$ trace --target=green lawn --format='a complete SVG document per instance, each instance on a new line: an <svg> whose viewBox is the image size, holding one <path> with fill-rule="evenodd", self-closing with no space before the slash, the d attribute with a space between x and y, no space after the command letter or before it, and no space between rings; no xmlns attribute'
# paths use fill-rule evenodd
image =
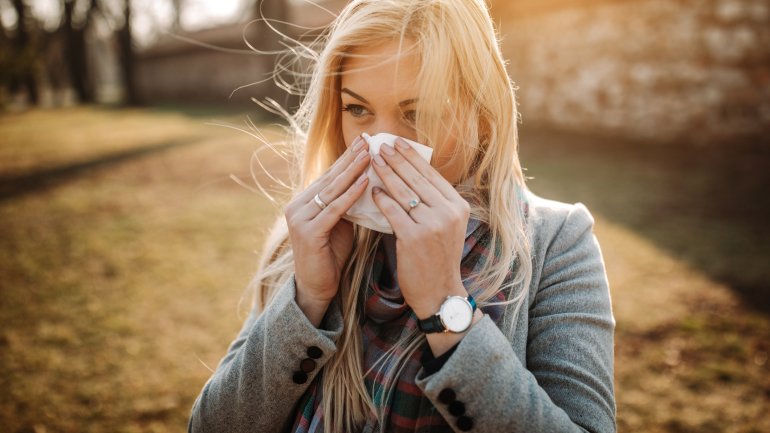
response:
<svg viewBox="0 0 770 433"><path fill-rule="evenodd" d="M238 306L256 264L257 250L278 209L257 191L249 169L260 141L234 130L205 124L209 118L244 127L245 115L157 110L113 110L86 107L0 115L0 308L0 431L18 432L176 432L185 430L191 404L237 331L247 312ZM721 156L690 158L680 150L638 148L604 139L525 130L522 135L522 159L532 177L531 188L545 197L586 204L597 219L596 231L607 265L618 328L616 343L616 378L619 431L650 432L770 432L770 422L764 411L770 402L770 323L762 300L767 298L767 231L762 229L768 203L747 201L762 174L745 172L746 164L757 164L758 156L745 149L731 161ZM285 174L279 157L261 151L265 164L281 177ZM280 194L280 187L260 176L261 184ZM277 128L267 125L268 138L275 140ZM235 174L247 187L229 178ZM715 171L728 166L735 172Z"/></svg>

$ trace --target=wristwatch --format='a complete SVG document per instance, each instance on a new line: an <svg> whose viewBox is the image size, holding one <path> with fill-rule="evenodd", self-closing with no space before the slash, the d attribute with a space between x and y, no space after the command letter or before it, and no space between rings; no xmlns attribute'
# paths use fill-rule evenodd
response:
<svg viewBox="0 0 770 433"><path fill-rule="evenodd" d="M476 303L472 295L466 297L458 296L447 296L440 308L439 312L425 319L418 320L418 326L421 331L425 333L447 332L458 333L464 332L470 327L476 308Z"/></svg>

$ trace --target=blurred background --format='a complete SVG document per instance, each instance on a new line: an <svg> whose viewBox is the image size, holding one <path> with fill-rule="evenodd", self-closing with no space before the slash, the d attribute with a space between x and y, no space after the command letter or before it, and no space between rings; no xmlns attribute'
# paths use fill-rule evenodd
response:
<svg viewBox="0 0 770 433"><path fill-rule="evenodd" d="M244 289L256 268L257 253L285 195L286 155L263 144L282 140L281 120L253 103L271 98L290 110L299 103L271 80L277 56L254 52L285 49L275 30L301 41L311 41L347 2L339 0L267 0L232 0L0 0L0 407L0 432L184 432L191 405L245 319ZM498 0L489 2L519 99L521 159L533 191L546 198L586 205L593 214L608 273L617 325L615 374L619 432L770 432L770 230L770 0Z"/></svg>

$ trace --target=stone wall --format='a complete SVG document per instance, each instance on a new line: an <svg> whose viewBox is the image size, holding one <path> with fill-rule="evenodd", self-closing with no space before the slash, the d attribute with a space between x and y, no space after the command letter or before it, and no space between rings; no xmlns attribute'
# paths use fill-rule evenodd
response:
<svg viewBox="0 0 770 433"><path fill-rule="evenodd" d="M493 13L502 18L500 28L505 56L510 60L509 71L517 86L523 124L543 124L567 129L630 137L667 143L715 143L746 141L770 143L770 0L523 0L514 2L493 2Z"/></svg>
<svg viewBox="0 0 770 433"><path fill-rule="evenodd" d="M284 49L277 42L279 37L273 32L252 22L252 18L236 23L175 36L169 35L138 54L136 73L137 87L141 100L148 103L163 102L192 102L247 105L254 107L251 97L261 101L269 97L292 110L300 101L276 86L272 78L275 66L275 56L258 54L249 48L246 41L267 51ZM287 19L295 25L286 29L293 38L312 38L312 32L307 32L303 29L327 26L334 17L318 7L323 7L335 14L347 4L346 0L321 0L317 7L308 2L290 2ZM288 73L283 73L285 79L292 79Z"/></svg>
<svg viewBox="0 0 770 433"><path fill-rule="evenodd" d="M136 78L141 100L147 102L202 102L219 104L232 103L240 105L248 103L251 97L262 97L272 85L272 81L261 85L248 85L270 77L272 66L261 57L253 54L239 54L231 52L223 52L208 48L199 48L195 49L188 49L156 56L143 55L138 65ZM249 86L237 91L240 86Z"/></svg>

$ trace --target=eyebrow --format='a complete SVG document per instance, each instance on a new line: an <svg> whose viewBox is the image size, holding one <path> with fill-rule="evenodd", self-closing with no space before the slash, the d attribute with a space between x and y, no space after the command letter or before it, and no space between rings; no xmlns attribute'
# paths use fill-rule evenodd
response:
<svg viewBox="0 0 770 433"><path fill-rule="evenodd" d="M366 99L347 88L342 88L340 93L347 93L352 97L366 104L370 104ZM398 104L400 107L408 105L416 102L418 100L415 98L410 98L412 99L407 99L400 102Z"/></svg>

